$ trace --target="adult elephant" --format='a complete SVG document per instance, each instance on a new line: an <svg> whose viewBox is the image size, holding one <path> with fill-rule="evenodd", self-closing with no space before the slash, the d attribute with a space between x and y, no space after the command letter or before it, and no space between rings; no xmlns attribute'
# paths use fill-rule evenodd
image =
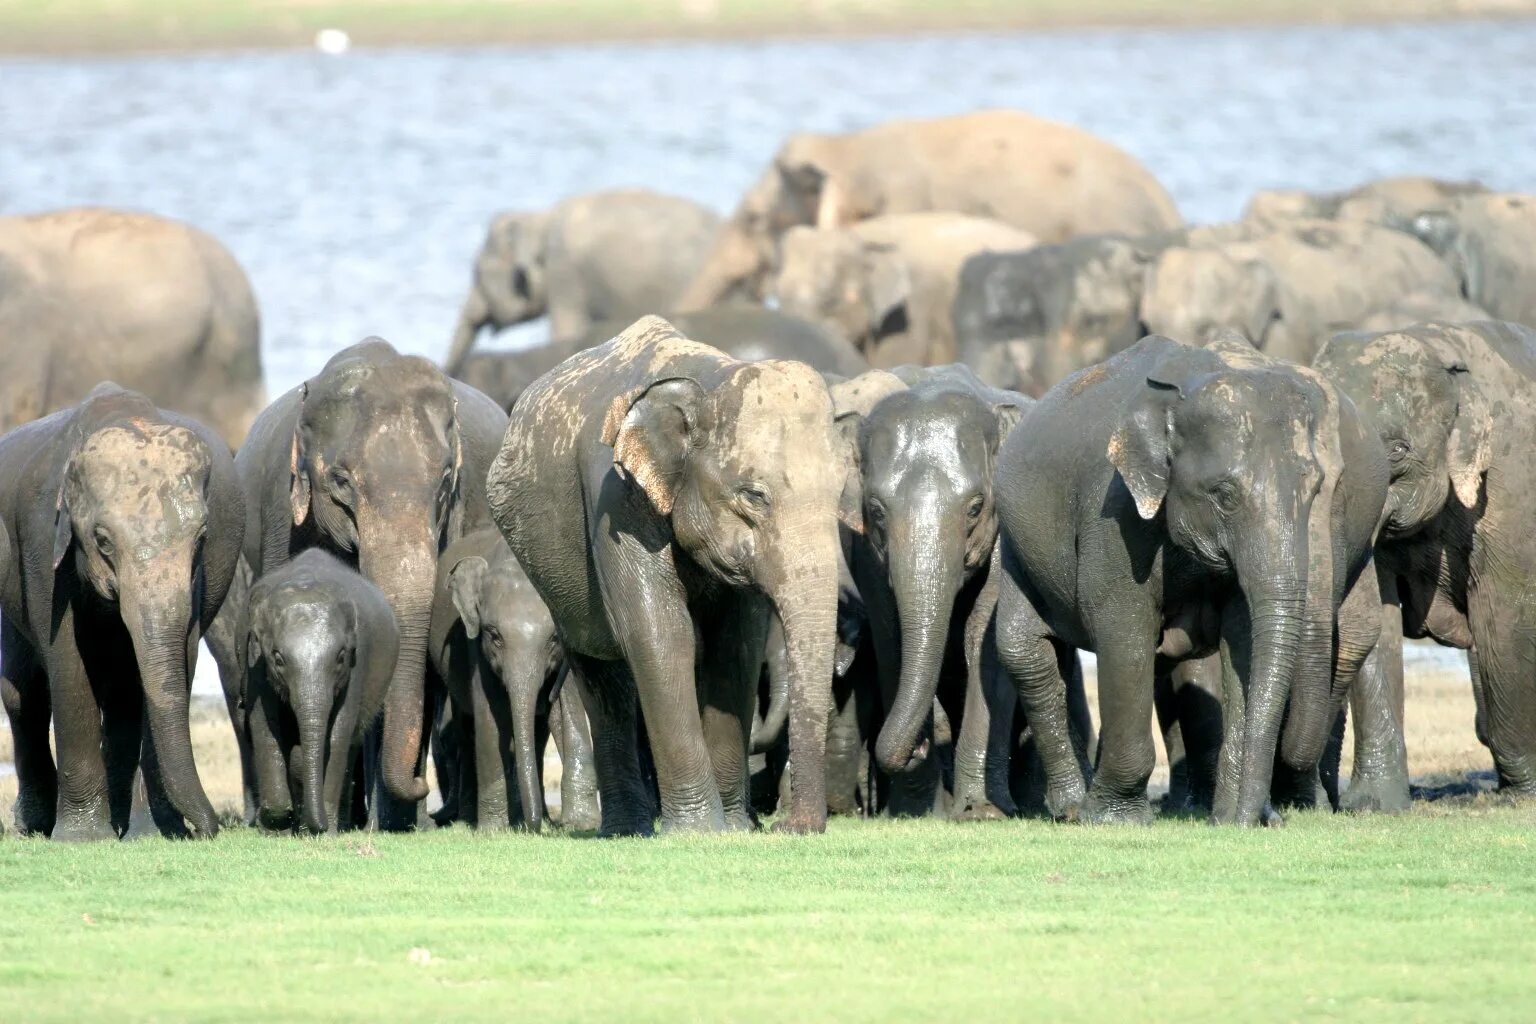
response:
<svg viewBox="0 0 1536 1024"><path fill-rule="evenodd" d="M699 308L742 296L761 299L778 260L778 241L792 226L845 227L877 216L939 210L995 219L1027 232L1043 243L1058 242L1077 235L1114 232L1139 235L1172 228L1181 222L1172 200L1152 175L1127 152L1078 128L1041 119L1019 111L993 110L932 119L893 121L850 134L796 134L784 142L768 168L721 229L704 266L679 301L678 309Z"/></svg>
<svg viewBox="0 0 1536 1024"><path fill-rule="evenodd" d="M1294 773L1315 773L1339 702L1335 687L1348 685L1375 641L1376 631L1352 636L1335 632L1338 610L1354 587L1375 583L1366 567L1387 488L1387 461L1355 407L1312 372L1263 358L1244 345L1199 350L1155 335L1052 388L1003 446L997 471L1002 567L996 622L997 654L1019 692L1047 771L1047 806L1054 814L1098 821L1144 821L1150 816L1145 787L1155 759L1150 730L1158 662L1222 653L1226 721L1214 815L1221 822L1256 824L1265 819L1276 757ZM1071 742L1059 659L1064 647L1097 651L1102 731L1097 770L1088 789Z"/></svg>
<svg viewBox="0 0 1536 1024"><path fill-rule="evenodd" d="M783 310L829 326L854 343L874 367L941 365L955 361L955 339L951 314L961 267L968 258L982 252L1028 250L1036 243L1032 235L997 221L945 212L929 212L875 217L844 228L795 227L784 235L779 269L769 289Z"/></svg>
<svg viewBox="0 0 1536 1024"><path fill-rule="evenodd" d="M1350 189L1332 192L1311 192L1300 190L1262 190L1253 196L1242 214L1242 220L1276 224L1292 219L1363 221L1397 229L1405 229L1422 213L1447 209L1461 197L1486 193L1487 189L1479 183L1452 181L1419 176L1401 176L1378 179Z"/></svg>
<svg viewBox="0 0 1536 1024"><path fill-rule="evenodd" d="M1414 220L1411 230L1448 261L1458 277L1465 297L1498 319L1536 327L1536 274L1530 254L1536 250L1536 195L1488 193L1463 196L1444 210L1424 213Z"/></svg>
<svg viewBox="0 0 1536 1024"><path fill-rule="evenodd" d="M575 196L543 211L502 213L493 220L475 263L472 286L459 318L446 365L451 373L458 370L482 328L503 329L548 314L552 338L558 343L570 343L597 322L619 320L628 323L638 316L672 308L702 265L719 224L719 215L690 200L642 189L618 189Z"/></svg>
<svg viewBox="0 0 1536 1024"><path fill-rule="evenodd" d="M799 317L759 307L736 304L674 315L670 321L686 336L705 339L714 347L740 360L791 359L804 363L821 373L849 379L869 368L863 356L846 340L826 328ZM509 411L528 386L575 352L601 344L621 332L628 324L605 323L596 326L571 345L546 345L510 352L479 352L471 354L458 371L458 378L484 392Z"/></svg>
<svg viewBox="0 0 1536 1024"><path fill-rule="evenodd" d="M1424 324L1384 334L1344 334L1331 339L1318 355L1317 370L1350 396L1369 420L1393 468L1384 524L1376 550L1385 603L1400 614L1404 635L1431 638L1444 645L1476 650L1473 680L1479 739L1492 750L1501 790L1536 796L1536 645L1536 603L1528 583L1536 573L1536 533L1531 530L1531 495L1536 489L1529 458L1536 441L1536 330L1500 321L1469 324ZM1398 760L1401 741L1388 724L1385 743L1356 743L1367 759ZM1383 704L1402 708L1400 674Z"/></svg>
<svg viewBox="0 0 1536 1024"><path fill-rule="evenodd" d="M152 215L97 208L75 208L28 216L0 217L0 335L7 339L0 371L0 432L82 400L98 382L108 378L146 395L159 406L179 411L213 427L229 446L238 446L266 401L259 345L259 316L247 277L230 252L212 237L188 225Z"/></svg>
<svg viewBox="0 0 1536 1024"><path fill-rule="evenodd" d="M563 647L585 690L597 758L604 833L647 833L651 826L650 798L640 785L634 700L637 691L657 769L663 829L751 828L746 748L771 610L783 624L792 695L790 718L793 804L780 826L793 831L822 830L827 809L823 763L837 611L837 506L844 484L841 459L834 454L831 402L822 379L804 364L788 361L742 362L682 337L661 319L647 316L605 345L576 354L533 386L518 403L488 481L492 515L555 618ZM549 515L552 508L585 510L583 515Z"/></svg>
<svg viewBox="0 0 1536 1024"><path fill-rule="evenodd" d="M508 419L484 394L448 378L427 359L399 354L386 340L371 338L333 355L319 374L278 398L258 418L235 460L251 514L243 554L258 576L279 566L303 548L323 547L355 567L384 592L399 624L399 655L385 698L381 774L386 795L406 804L382 807L379 821L387 827L411 827L416 820L414 804L427 795L427 783L419 776L428 631L439 553L452 539L489 524L484 481Z"/></svg>
<svg viewBox="0 0 1536 1024"><path fill-rule="evenodd" d="M200 636L219 611L233 576L245 523L245 509L228 448L212 429L189 418L157 408L147 397L111 384L100 384L79 404L19 428L0 439L0 515L16 547L0 593L3 628L0 682L14 737L19 786L18 827L22 832L76 840L109 839L127 830L134 774L142 759L157 821L165 832L182 832L181 817L198 837L213 837L219 826L197 773L189 733L190 674ZM58 758L57 772L49 745L50 712Z"/></svg>

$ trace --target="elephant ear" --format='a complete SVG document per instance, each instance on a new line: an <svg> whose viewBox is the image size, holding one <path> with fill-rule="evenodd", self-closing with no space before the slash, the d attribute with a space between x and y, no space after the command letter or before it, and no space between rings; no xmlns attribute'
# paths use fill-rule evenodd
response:
<svg viewBox="0 0 1536 1024"><path fill-rule="evenodd" d="M52 554L52 570L57 572L66 557L74 539L74 533L71 506L73 497L78 489L75 477L75 467L72 458L65 466L55 504L55 521L54 540Z"/></svg>
<svg viewBox="0 0 1536 1024"><path fill-rule="evenodd" d="M451 480L446 498L447 512L444 545L449 544L463 536L464 528L465 499L463 493L463 455L462 432L458 411L459 405L457 395L454 400L452 417L449 423L447 434L452 453Z"/></svg>
<svg viewBox="0 0 1536 1024"><path fill-rule="evenodd" d="M868 243L863 246L862 261L862 276L865 283L865 298L873 336L878 338L905 330L908 325L912 283L906 263L894 246L881 243Z"/></svg>
<svg viewBox="0 0 1536 1024"><path fill-rule="evenodd" d="M1448 440L1447 459L1452 486L1460 503L1471 510L1477 506L1483 476L1491 464L1492 414L1485 396L1463 363L1455 360L1446 366L1458 389L1458 408Z"/></svg>
<svg viewBox="0 0 1536 1024"><path fill-rule="evenodd" d="M712 423L707 395L698 381L687 377L667 377L617 396L610 405L604 422L602 442L613 447L615 465L621 476L634 482L647 495L659 515L670 516L689 454L700 444Z"/></svg>
<svg viewBox="0 0 1536 1024"><path fill-rule="evenodd" d="M481 628L481 617L479 599L484 578L489 569L488 560L479 556L466 556L455 564L450 571L447 584L453 604L463 622L466 636L472 640L478 638Z"/></svg>
<svg viewBox="0 0 1536 1024"><path fill-rule="evenodd" d="M1008 396L993 403L993 412L996 418L997 428L997 444L999 448L1022 419L1032 402L1022 396Z"/></svg>
<svg viewBox="0 0 1536 1024"><path fill-rule="evenodd" d="M856 533L864 532L859 433L865 418L882 399L895 392L906 390L908 385L895 375L885 370L870 370L851 379L837 382L829 388L834 411L835 446L840 455L846 478L838 512L839 522Z"/></svg>
<svg viewBox="0 0 1536 1024"><path fill-rule="evenodd" d="M1150 521L1158 514L1169 487L1172 425L1171 409L1165 399L1168 392L1181 393L1177 385L1155 377L1148 377L1149 394L1135 406L1110 438L1107 456L1124 481L1135 502L1138 513L1142 519Z"/></svg>
<svg viewBox="0 0 1536 1024"><path fill-rule="evenodd" d="M291 441L290 460L290 501L294 526L301 526L309 514L311 501L311 486L303 437L303 420L304 404L307 399L309 387L306 381L300 388L299 408Z"/></svg>

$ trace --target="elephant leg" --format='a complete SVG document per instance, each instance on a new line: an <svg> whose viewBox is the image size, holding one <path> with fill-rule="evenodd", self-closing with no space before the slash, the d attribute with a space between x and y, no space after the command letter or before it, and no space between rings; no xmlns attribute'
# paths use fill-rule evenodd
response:
<svg viewBox="0 0 1536 1024"><path fill-rule="evenodd" d="M1243 680L1248 677L1251 660L1251 627L1244 602L1229 602L1222 615L1220 651L1222 678L1222 723L1223 735L1212 805L1212 822L1231 823L1237 820L1238 801L1244 761L1246 708L1246 693ZM1261 813L1261 821L1266 824L1279 824L1279 818L1272 806L1266 804Z"/></svg>
<svg viewBox="0 0 1536 1024"><path fill-rule="evenodd" d="M68 841L117 839L110 817L106 766L103 758L101 710L78 645L92 640L84 635L74 608L67 605L46 658L59 771L59 785L53 838Z"/></svg>
<svg viewBox="0 0 1536 1024"><path fill-rule="evenodd" d="M1147 784L1156 761L1151 731L1154 691L1154 655L1149 645L1136 644L1133 640L1116 638L1115 642L1101 645L1098 658L1101 728L1100 753L1084 807L1084 818L1091 822L1150 823L1153 813L1146 794ZM1138 617L1134 612L1117 614L1110 610L1107 622L1134 623Z"/></svg>
<svg viewBox="0 0 1536 1024"><path fill-rule="evenodd" d="M1171 774L1176 767L1182 778L1182 792L1176 796L1174 786L1170 785L1169 810L1210 812L1218 773L1224 723L1221 699L1223 680L1220 653L1189 660L1172 667L1168 677L1168 701L1173 721L1171 730L1165 731Z"/></svg>
<svg viewBox="0 0 1536 1024"><path fill-rule="evenodd" d="M474 807L476 828L482 830L501 830L510 827L513 820L521 822L521 814L513 815L516 791L508 782L514 777L510 772L509 753L513 736L511 710L505 687L477 656L479 662L469 679L471 708L462 723L466 731L464 777L473 776L474 793L470 794L467 787L461 788L466 808ZM472 794L474 803L467 803Z"/></svg>
<svg viewBox="0 0 1536 1024"><path fill-rule="evenodd" d="M1169 787L1163 801L1163 811L1183 811L1189 804L1187 756L1175 704L1172 676L1173 667L1159 662L1154 681L1154 710L1166 753L1169 771Z"/></svg>
<svg viewBox="0 0 1536 1024"><path fill-rule="evenodd" d="M561 785L561 825L568 829L578 831L595 831L602 825L598 799L598 788L593 761L593 743L585 706L578 686L563 686L557 702L562 770Z"/></svg>
<svg viewBox="0 0 1536 1024"><path fill-rule="evenodd" d="M993 623L998 587L990 573L967 619L964 633L966 680L965 703L955 750L955 778L952 817L957 820L986 820L1012 816L1018 812L1008 787L1009 762L1012 751L1009 737L1018 696L998 679L999 674L984 648Z"/></svg>
<svg viewBox="0 0 1536 1024"><path fill-rule="evenodd" d="M295 824L286 752L281 732L283 708L271 693L248 693L248 718L253 754L253 770L256 781L258 809L256 824L265 831L288 831Z"/></svg>
<svg viewBox="0 0 1536 1024"><path fill-rule="evenodd" d="M475 799L466 792L473 788L473 781L470 777L473 763L472 754L462 747L473 735L467 729L461 733L460 725L467 725L469 710L450 700L442 683L429 671L426 688L428 713L425 721L431 722L428 742L441 804L430 816L435 825L442 827L461 820L471 823Z"/></svg>
<svg viewBox="0 0 1536 1024"><path fill-rule="evenodd" d="M145 721L142 693L134 679L134 686L115 685L98 692L98 701L102 707L103 757L107 775L109 813L114 830L122 837L129 833L136 802L135 795L140 770Z"/></svg>
<svg viewBox="0 0 1536 1024"><path fill-rule="evenodd" d="M1519 603L1498 603L1480 587L1469 594L1468 617L1474 640L1486 714L1486 729L1497 772L1499 793L1536 798L1536 663L1536 609Z"/></svg>
<svg viewBox="0 0 1536 1024"><path fill-rule="evenodd" d="M702 730L727 830L752 830L758 826L751 809L748 760L752 715L764 654L770 614L765 597L742 590L717 603L710 621L701 623L702 647L697 668Z"/></svg>
<svg viewBox="0 0 1536 1024"><path fill-rule="evenodd" d="M1080 815L1086 795L1085 777L1073 746L1066 683L1062 676L1057 646L1019 583L1020 576L1005 550L1003 560L1007 570L1000 578L995 632L998 661L1017 693L1033 734L1046 775L1045 809L1052 818L1075 819Z"/></svg>
<svg viewBox="0 0 1536 1024"><path fill-rule="evenodd" d="M1379 637L1355 675L1348 696L1353 725L1355 748L1350 783L1339 804L1346 811L1403 811L1411 804L1403 715L1403 643L1401 610L1394 587L1390 593L1382 593L1379 609Z"/></svg>
<svg viewBox="0 0 1536 1024"><path fill-rule="evenodd" d="M0 620L0 692L11 726L18 793L15 810L15 827L23 835L45 835L52 831L58 795L58 780L49 740L51 713L48 681L36 651L7 620Z"/></svg>
<svg viewBox="0 0 1536 1024"><path fill-rule="evenodd" d="M641 772L635 686L627 665L622 662L602 661L579 655L567 655L571 670L567 683L578 684L591 727L593 753L601 799L601 834L605 836L624 835L650 835L653 829L651 797Z"/></svg>
<svg viewBox="0 0 1536 1024"><path fill-rule="evenodd" d="M833 691L834 705L829 720L826 768L829 814L850 816L859 814L858 794L861 758L864 748L864 739L860 733L857 689L847 677L834 680ZM772 761L775 751L770 751L767 757Z"/></svg>
<svg viewBox="0 0 1536 1024"><path fill-rule="evenodd" d="M237 568L235 581L224 604L204 635L204 640L217 666L226 704L240 757L242 782L243 818L247 826L255 825L257 809L256 787L250 737L242 697L245 686L245 667L241 660L237 632L245 606L244 561Z"/></svg>

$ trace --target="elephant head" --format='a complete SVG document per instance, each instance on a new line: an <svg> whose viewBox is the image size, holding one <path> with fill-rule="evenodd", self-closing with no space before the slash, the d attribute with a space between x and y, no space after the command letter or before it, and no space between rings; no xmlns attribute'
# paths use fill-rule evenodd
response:
<svg viewBox="0 0 1536 1024"><path fill-rule="evenodd" d="M875 746L878 762L889 774L910 770L927 755L921 740L938 688L954 605L962 587L987 565L998 532L993 499L993 471L999 446L1023 413L1028 400L1014 393L989 390L960 366L929 371L909 389L894 392L875 405L859 426L857 448L861 476L863 541L855 550L855 575L867 600L876 587L894 604L894 642L888 655L899 659L897 696Z"/></svg>
<svg viewBox="0 0 1536 1024"><path fill-rule="evenodd" d="M213 455L202 439L184 427L136 419L84 435L70 455L57 493L53 563L56 572L69 567L101 600L115 607L132 641L146 704L146 715L167 793L175 807L200 836L213 836L219 828L194 764L188 724L190 673L200 635L205 579L204 549L209 519L208 495Z"/></svg>
<svg viewBox="0 0 1536 1024"><path fill-rule="evenodd" d="M788 139L760 179L749 190L730 219L722 226L700 272L678 301L678 310L694 310L738 298L762 299L772 271L777 266L780 237L795 225L834 227L850 224L878 212L856 202L841 167L839 137L801 133Z"/></svg>
<svg viewBox="0 0 1536 1024"><path fill-rule="evenodd" d="M386 698L382 774L389 792L401 800L425 798L428 784L414 773L422 734L425 659L437 559L442 547L462 534L464 513L461 489L462 444L454 389L448 379L425 358L395 355L386 343L373 338L302 387L299 417L291 444L291 508L296 527L313 520L312 528L330 548L355 557L360 572L383 591L397 617L400 652ZM387 358L369 358L383 348Z"/></svg>
<svg viewBox="0 0 1536 1024"><path fill-rule="evenodd" d="M779 271L772 287L781 310L810 321L824 323L864 351L883 335L905 329L912 283L904 260L892 245L866 242L847 230L792 227L783 237Z"/></svg>
<svg viewBox="0 0 1536 1024"><path fill-rule="evenodd" d="M493 219L475 262L472 285L463 307L445 365L449 373L456 375L481 329L486 326L500 330L543 316L548 306L545 266L545 241L549 215L544 212L504 212Z"/></svg>
<svg viewBox="0 0 1536 1024"><path fill-rule="evenodd" d="M511 709L514 750L525 828L538 831L544 814L544 803L538 768L538 752L535 740L535 723L538 701L546 683L558 669L562 656L551 615L533 585L509 551L493 564L477 554L460 559L449 572L448 586L467 638L476 645L486 667L506 688Z"/></svg>
<svg viewBox="0 0 1536 1024"><path fill-rule="evenodd" d="M1232 581L1246 606L1251 636L1236 813L1239 822L1257 822L1267 797L1283 719L1286 732L1281 754L1288 766L1309 771L1320 757L1333 709L1331 694L1335 618L1349 567L1335 562L1339 543L1334 524L1344 496L1336 491L1343 474L1338 396L1309 372L1269 361L1255 352L1242 366L1166 362L1125 410L1107 452L1144 521L1163 515L1169 541L1215 578ZM1351 483L1365 488L1375 478L1369 466L1352 467ZM1376 470L1384 493L1385 467Z"/></svg>
<svg viewBox="0 0 1536 1024"><path fill-rule="evenodd" d="M327 586L308 580L305 587L287 587L280 595L266 592L259 581L252 595L252 616L246 640L246 662L250 679L263 678L262 698L276 700L266 711L270 725L275 730L284 719L283 710L290 712L297 727L297 764L289 768L303 783L300 828L313 835L324 834L337 826L329 811L338 805L353 737L358 734L358 701L345 699L357 665L358 621L356 605ZM272 789L286 788L287 779L271 780Z"/></svg>
<svg viewBox="0 0 1536 1024"><path fill-rule="evenodd" d="M767 597L782 624L792 703L790 715L794 803L786 828L820 829L825 816L824 742L835 646L838 597L838 501L844 486L841 460L834 453L832 407L825 382L803 363L771 360L753 363L731 363L711 387L685 375L661 377L614 398L606 414L601 439L613 447L613 461L619 476L644 493L654 511L667 522L675 549L699 571L727 585L755 589Z"/></svg>
<svg viewBox="0 0 1536 1024"><path fill-rule="evenodd" d="M1411 328L1375 335L1348 332L1330 339L1314 360L1317 370L1351 398L1377 430L1392 470L1381 535L1387 541L1416 535L1440 515L1453 491L1460 506L1470 510L1479 507L1483 477L1491 461L1492 416L1486 396L1470 374L1455 336L1457 328L1426 323Z"/></svg>
<svg viewBox="0 0 1536 1024"><path fill-rule="evenodd" d="M1206 248L1173 248L1166 250L1147 274L1141 302L1141 321L1147 331L1198 346L1211 340L1223 329L1237 330L1259 349L1275 347L1282 331L1280 283L1273 270L1254 247L1242 243Z"/></svg>

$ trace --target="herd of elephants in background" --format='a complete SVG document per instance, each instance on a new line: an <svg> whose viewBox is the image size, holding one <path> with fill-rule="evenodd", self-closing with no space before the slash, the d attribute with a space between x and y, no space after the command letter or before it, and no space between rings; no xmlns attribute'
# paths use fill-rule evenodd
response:
<svg viewBox="0 0 1536 1024"><path fill-rule="evenodd" d="M1236 223L1186 225L1161 184L1130 154L1081 130L1013 111L995 110L788 138L728 218L685 198L621 188L492 219L442 366L371 337L336 353L303 384L269 402L263 387L258 309L241 265L197 228L148 214L87 207L0 219L0 516L0 682L15 744L18 832L79 840L147 834L214 836L221 825L199 778L189 733L190 671L203 640L216 658L242 761L246 823L272 832L469 825L541 828L546 744L559 748L562 827L611 835L681 829L821 831L829 813L1150 822L1155 725L1173 769L1163 809L1239 825L1279 823L1285 807L1401 811L1410 800L1403 722L1403 637L1467 649L1480 739L1491 751L1501 793L1536 796L1536 330L1536 197L1430 178L1386 178L1337 193L1259 192ZM547 316L551 341L519 352L477 350L481 335ZM1098 727L1089 711L1079 652L1098 655ZM1354 729L1354 763L1340 791L1345 719ZM443 802L427 814L429 756Z"/></svg>

